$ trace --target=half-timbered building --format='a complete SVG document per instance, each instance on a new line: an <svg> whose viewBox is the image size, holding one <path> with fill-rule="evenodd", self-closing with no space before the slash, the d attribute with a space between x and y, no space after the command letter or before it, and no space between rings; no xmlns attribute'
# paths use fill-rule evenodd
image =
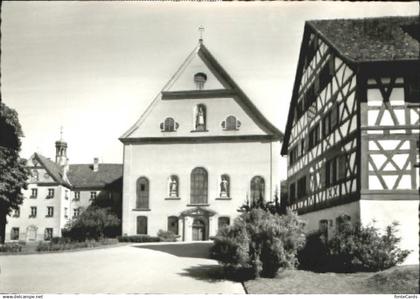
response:
<svg viewBox="0 0 420 299"><path fill-rule="evenodd" d="M123 206L123 234L131 235L138 234L156 235L160 230L171 231L185 241L196 240L206 240L215 235L218 229L232 222L239 213L239 208L248 200L271 199L279 188L279 160L280 142L283 134L266 119L218 62L200 40L197 46L136 123L120 138L124 145Z"/></svg>
<svg viewBox="0 0 420 299"><path fill-rule="evenodd" d="M408 262L418 262L419 230L419 131L420 97L419 28L419 17L391 17L364 19L307 21L305 26L283 145L281 153L288 156L288 205L306 219L308 231L318 229L329 235L334 233L338 216L345 215L353 222L374 223L381 229L395 221L400 222L401 247L413 250Z"/></svg>

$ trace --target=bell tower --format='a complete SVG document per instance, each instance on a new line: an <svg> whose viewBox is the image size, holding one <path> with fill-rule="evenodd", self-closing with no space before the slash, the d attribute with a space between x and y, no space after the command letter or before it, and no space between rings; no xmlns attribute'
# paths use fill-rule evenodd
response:
<svg viewBox="0 0 420 299"><path fill-rule="evenodd" d="M61 127L60 130L60 140L55 142L56 152L56 157L55 162L61 166L65 165L67 162L67 153L66 155L67 148L67 144L64 140L63 142L63 127Z"/></svg>

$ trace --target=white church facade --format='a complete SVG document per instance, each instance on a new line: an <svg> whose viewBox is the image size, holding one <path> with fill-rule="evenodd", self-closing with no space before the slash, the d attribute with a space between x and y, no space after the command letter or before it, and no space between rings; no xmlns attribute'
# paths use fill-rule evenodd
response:
<svg viewBox="0 0 420 299"><path fill-rule="evenodd" d="M155 236L159 230L171 231L180 236L180 241L206 240L217 233L218 228L231 223L240 212L239 210L246 200L271 200L276 192L280 192L279 160L280 143L284 135L266 119L211 54L200 40L199 44L193 51L139 119L120 139L124 145L123 172L123 214L122 235L146 234Z"/></svg>

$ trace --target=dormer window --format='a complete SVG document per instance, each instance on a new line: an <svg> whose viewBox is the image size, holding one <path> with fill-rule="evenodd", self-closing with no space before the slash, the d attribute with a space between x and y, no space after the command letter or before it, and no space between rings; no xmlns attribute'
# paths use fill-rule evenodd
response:
<svg viewBox="0 0 420 299"><path fill-rule="evenodd" d="M241 122L240 121L235 118L237 117L230 115L232 116L228 116L225 121L222 122L222 127L223 129L228 131L233 130L238 130L241 124Z"/></svg>
<svg viewBox="0 0 420 299"><path fill-rule="evenodd" d="M197 90L202 90L204 87L204 85L207 80L207 75L205 73L199 72L194 75L194 81L196 85Z"/></svg>
<svg viewBox="0 0 420 299"><path fill-rule="evenodd" d="M177 130L179 126L180 125L176 122L175 122L173 118L169 117L168 116L160 125L160 129L164 132L173 132Z"/></svg>

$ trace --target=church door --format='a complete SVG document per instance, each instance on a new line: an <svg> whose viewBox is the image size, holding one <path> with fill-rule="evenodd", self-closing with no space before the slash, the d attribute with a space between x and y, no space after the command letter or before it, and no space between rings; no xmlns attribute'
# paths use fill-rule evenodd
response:
<svg viewBox="0 0 420 299"><path fill-rule="evenodd" d="M195 219L193 223L192 230L192 240L195 241L201 241L205 240L205 226L204 221L199 219Z"/></svg>

